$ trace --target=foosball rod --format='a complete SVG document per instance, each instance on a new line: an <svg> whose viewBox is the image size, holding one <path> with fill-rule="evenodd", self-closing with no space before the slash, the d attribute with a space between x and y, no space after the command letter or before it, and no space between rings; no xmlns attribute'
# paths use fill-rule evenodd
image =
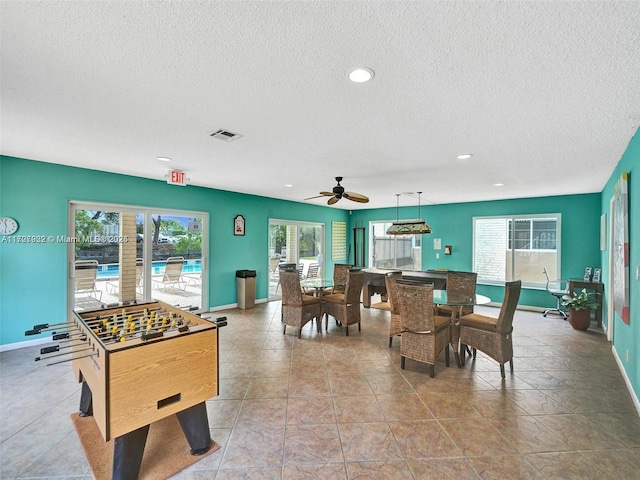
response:
<svg viewBox="0 0 640 480"><path fill-rule="evenodd" d="M125 335L129 335L142 332L140 330L149 331L156 331L159 329L163 328L169 331L177 329L183 326L187 326L191 323L186 323L181 319L177 319L178 321L175 326L171 327L169 322L164 325L160 324L152 327L151 330L147 330L147 326L138 326L137 322L130 322L136 324L136 328L132 331L127 326L131 324L115 325L118 329L114 332L112 329L105 331L96 332L92 329L93 334L97 336L99 339L103 339L115 336L120 336L120 333L124 331ZM155 321L161 323L159 319Z"/></svg>
<svg viewBox="0 0 640 480"><path fill-rule="evenodd" d="M154 312L163 311L168 312L160 307L155 307L157 308L147 309L146 314L144 310L137 310L126 312L116 312L109 314L104 314L91 317L81 318L87 323L92 323L98 321L102 321L103 319L107 319L111 320L115 316L118 318L122 318L128 316L135 316L136 318Z"/></svg>
<svg viewBox="0 0 640 480"><path fill-rule="evenodd" d="M50 355L46 357L35 357L34 361L48 360L48 359L61 356L67 355L71 355L75 353L91 350L94 350L94 347L90 347L78 350L69 352L57 353L53 355Z"/></svg>
<svg viewBox="0 0 640 480"><path fill-rule="evenodd" d="M158 331L138 331L129 337L129 333L125 335L125 341L133 340L139 338L145 341L150 340L155 338L159 338L163 337L165 333L176 331L181 333L188 332L188 325L184 325L179 327L175 327L172 329L167 329L162 332ZM104 345L108 345L121 342L120 336L115 335L119 338L113 338L102 342Z"/></svg>
<svg viewBox="0 0 640 480"><path fill-rule="evenodd" d="M56 333L56 330L58 330L62 327L52 325L52 326L44 328L38 328L44 325L36 325L33 329L25 331L25 336L36 335L45 332L51 332ZM68 329L70 331L79 330L79 328L74 326L70 323L62 324L56 324L59 325L71 325L68 327L63 327Z"/></svg>
<svg viewBox="0 0 640 480"><path fill-rule="evenodd" d="M59 341L63 343L67 341L72 341L76 339L73 337L86 337L86 333L83 332L78 329L81 332L79 333L70 334L69 332L61 333L59 333L54 331L52 334L52 341Z"/></svg>
<svg viewBox="0 0 640 480"><path fill-rule="evenodd" d="M185 321L185 318L181 316L158 315L152 318L145 316L139 316L135 317L131 316L126 318L121 318L116 321L112 318L105 318L101 321L94 321L86 324L87 327L92 329L96 327L96 326L100 327L104 325L121 326L129 325L131 323L140 323L140 321L147 322L152 321L155 323L160 322L165 318L169 323L173 320L178 321ZM131 317L130 321L129 317Z"/></svg>
<svg viewBox="0 0 640 480"><path fill-rule="evenodd" d="M67 362L76 360L89 357L96 356L99 354L96 352L97 353L93 353L84 355L77 357L72 358L53 362L46 364L46 366L49 366Z"/></svg>
<svg viewBox="0 0 640 480"><path fill-rule="evenodd" d="M42 355L46 354L60 351L62 349L74 348L75 347L81 346L88 343L89 342L85 340L78 343L64 346L56 345L41 348L40 350L40 354Z"/></svg>

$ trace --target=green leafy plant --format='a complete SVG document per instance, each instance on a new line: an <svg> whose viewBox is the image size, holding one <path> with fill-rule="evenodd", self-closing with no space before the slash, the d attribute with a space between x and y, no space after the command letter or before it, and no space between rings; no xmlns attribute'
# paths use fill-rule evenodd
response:
<svg viewBox="0 0 640 480"><path fill-rule="evenodd" d="M571 295L563 295L562 300L562 305L571 308L575 310L579 310L597 308L600 304L595 298L595 293L588 293L586 289L582 289L582 291L576 294L575 292Z"/></svg>

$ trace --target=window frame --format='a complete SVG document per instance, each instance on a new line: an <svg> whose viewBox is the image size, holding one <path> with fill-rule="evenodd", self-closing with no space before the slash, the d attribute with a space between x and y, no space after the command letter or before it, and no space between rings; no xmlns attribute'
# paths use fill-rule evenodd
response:
<svg viewBox="0 0 640 480"><path fill-rule="evenodd" d="M477 271L477 256L479 255L477 242L478 222L484 220L504 220L507 228L505 243L506 247L505 255L511 252L510 266L505 259L505 267L508 267L512 278L516 276L516 252L549 253L555 252L555 270L557 274L557 278L561 278L561 245L562 217L561 213L544 213L538 214L499 215L489 216L472 216L472 264L474 269L478 274L478 284L503 286L508 279L498 280L494 278L483 277L481 273ZM555 249L543 248L533 248L535 241L533 237L534 227L534 220L546 220L556 220ZM514 235L516 223L520 220L529 220L529 248L514 248L514 243L517 247L519 240ZM546 289L546 279L542 273L543 268L549 269L549 265L539 265L540 275L540 282L523 280L523 287L534 289Z"/></svg>

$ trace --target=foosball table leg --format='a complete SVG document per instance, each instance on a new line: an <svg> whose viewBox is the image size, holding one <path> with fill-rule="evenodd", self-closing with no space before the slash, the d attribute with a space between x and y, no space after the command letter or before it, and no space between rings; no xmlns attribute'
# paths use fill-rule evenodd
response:
<svg viewBox="0 0 640 480"><path fill-rule="evenodd" d="M87 383L83 381L82 385L80 402L79 409L79 416L83 417L93 416L92 403L92 393Z"/></svg>
<svg viewBox="0 0 640 480"><path fill-rule="evenodd" d="M213 442L211 441L206 405L205 401L176 413L178 419L191 448L190 455L201 455L207 452L211 447Z"/></svg>
<svg viewBox="0 0 640 480"><path fill-rule="evenodd" d="M139 476L144 450L149 429L149 425L147 425L115 438L114 442L112 480L137 480Z"/></svg>

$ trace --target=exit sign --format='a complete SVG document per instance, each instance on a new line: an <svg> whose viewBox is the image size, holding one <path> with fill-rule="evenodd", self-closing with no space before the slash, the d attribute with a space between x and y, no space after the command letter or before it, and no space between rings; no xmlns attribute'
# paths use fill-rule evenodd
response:
<svg viewBox="0 0 640 480"><path fill-rule="evenodd" d="M185 172L176 170L169 170L167 178L167 183L170 184L185 186L187 185L187 178Z"/></svg>

